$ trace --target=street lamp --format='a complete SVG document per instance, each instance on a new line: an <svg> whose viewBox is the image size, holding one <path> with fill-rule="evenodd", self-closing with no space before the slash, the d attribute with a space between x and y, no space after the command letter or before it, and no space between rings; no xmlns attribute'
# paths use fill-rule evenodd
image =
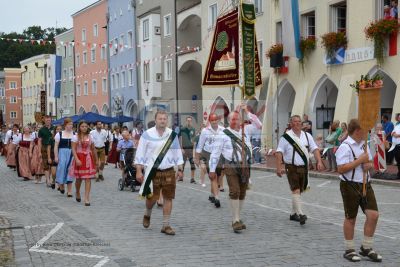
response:
<svg viewBox="0 0 400 267"><path fill-rule="evenodd" d="M62 108L61 109L60 107L59 112L62 119L64 111Z"/></svg>
<svg viewBox="0 0 400 267"><path fill-rule="evenodd" d="M45 98L44 109L44 113L43 110L41 110L42 114L43 112L45 116L46 115L47 105L47 74L47 63L43 63L45 64L41 67L39 67L39 63L37 62L35 62L35 64L36 68L41 69L45 70L44 71L44 89L46 97ZM42 102L41 105L43 104Z"/></svg>

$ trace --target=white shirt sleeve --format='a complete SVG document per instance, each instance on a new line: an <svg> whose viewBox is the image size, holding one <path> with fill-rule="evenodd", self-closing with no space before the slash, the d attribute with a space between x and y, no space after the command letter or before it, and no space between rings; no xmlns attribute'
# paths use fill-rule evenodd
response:
<svg viewBox="0 0 400 267"><path fill-rule="evenodd" d="M145 165L146 164L145 151L147 146L148 134L149 133L145 132L140 139L139 142L136 152L135 157L135 164Z"/></svg>
<svg viewBox="0 0 400 267"><path fill-rule="evenodd" d="M257 115L253 114L249 112L247 112L247 116L250 121L254 127L258 128L256 129L260 129L262 128L262 124L260 120L258 119Z"/></svg>
<svg viewBox="0 0 400 267"><path fill-rule="evenodd" d="M55 142L58 143L60 142L60 135L61 134L57 133L54 138Z"/></svg>
<svg viewBox="0 0 400 267"><path fill-rule="evenodd" d="M342 165L352 162L351 157L353 157L349 145L345 144L342 144L337 150L335 154L336 158L337 166Z"/></svg>
<svg viewBox="0 0 400 267"><path fill-rule="evenodd" d="M287 143L286 138L285 140L282 136L279 141L278 146L276 152L281 152L283 155L285 152Z"/></svg>
<svg viewBox="0 0 400 267"><path fill-rule="evenodd" d="M5 138L5 144L8 144L9 140L11 136L7 130L7 132Z"/></svg>
<svg viewBox="0 0 400 267"><path fill-rule="evenodd" d="M78 141L78 135L73 135L72 139L71 137L71 142L77 143Z"/></svg>
<svg viewBox="0 0 400 267"><path fill-rule="evenodd" d="M313 153L317 148L318 150L318 147L315 142L313 138L309 133L305 132L306 136L307 135L309 142L309 146L310 146L309 148L311 153Z"/></svg>
<svg viewBox="0 0 400 267"><path fill-rule="evenodd" d="M203 129L200 135L198 144L197 145L196 149L196 153L201 153L203 148L206 141L206 129Z"/></svg>
<svg viewBox="0 0 400 267"><path fill-rule="evenodd" d="M182 165L184 164L182 152L179 141L178 136L179 135L177 135L174 140L172 146L174 153L175 151L174 160L176 160L176 165Z"/></svg>

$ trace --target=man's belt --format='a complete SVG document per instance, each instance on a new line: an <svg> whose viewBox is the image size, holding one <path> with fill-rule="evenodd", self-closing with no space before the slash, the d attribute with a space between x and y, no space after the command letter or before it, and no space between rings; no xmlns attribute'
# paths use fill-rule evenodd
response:
<svg viewBox="0 0 400 267"><path fill-rule="evenodd" d="M104 149L106 147L104 146L102 147L94 147L99 150L101 149Z"/></svg>
<svg viewBox="0 0 400 267"><path fill-rule="evenodd" d="M175 169L172 167L169 168L165 169L157 169L157 172L167 172Z"/></svg>
<svg viewBox="0 0 400 267"><path fill-rule="evenodd" d="M289 164L285 163L285 166L288 167L302 168L306 168L306 166L304 165L296 166L298 165Z"/></svg>

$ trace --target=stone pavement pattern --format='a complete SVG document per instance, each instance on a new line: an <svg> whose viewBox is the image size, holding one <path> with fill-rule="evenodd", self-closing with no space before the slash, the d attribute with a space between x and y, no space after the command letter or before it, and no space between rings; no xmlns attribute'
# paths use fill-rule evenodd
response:
<svg viewBox="0 0 400 267"><path fill-rule="evenodd" d="M207 200L209 187L203 188L199 185L190 184L186 177L184 183L178 183L171 222L176 232L176 236L166 236L160 233L162 222L162 209L154 208L150 229L143 229L142 222L144 202L137 199L137 193L127 191L119 192L116 185L121 172L108 165L105 171L105 182L93 183L91 205L87 207L66 196L47 188L43 184L37 185L32 182L24 182L5 166L4 160L0 158L0 210L5 217L9 218L15 228L13 232L15 257L17 266L394 266L400 266L400 254L398 250L400 243L399 199L400 189L395 187L376 185L375 189L381 214L374 246L383 256L384 261L381 265L365 261L359 264L352 264L342 259L343 249L342 225L343 214L338 182L311 178L312 190L304 195L304 205L303 209L309 218L306 225L302 227L297 223L288 220L291 207L291 200L286 179L276 177L272 172L252 171L253 188L248 192L248 200L245 205L242 217L249 229L240 234L234 234L231 228L231 215L226 192L222 194L221 209L214 208ZM362 237L361 227L366 217L360 216L357 223L356 244L360 245ZM50 236L39 248L39 252L29 249L46 236ZM186 169L187 176L190 169Z"/></svg>

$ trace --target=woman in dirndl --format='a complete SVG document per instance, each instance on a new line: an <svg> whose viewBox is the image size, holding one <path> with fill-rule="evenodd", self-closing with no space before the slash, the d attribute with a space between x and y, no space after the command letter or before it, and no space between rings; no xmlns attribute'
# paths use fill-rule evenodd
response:
<svg viewBox="0 0 400 267"><path fill-rule="evenodd" d="M47 154L48 158L47 161L50 168L51 176L51 185L50 185L52 189L55 189L56 179L56 175L58 163L55 160L55 154L54 149L55 145L55 141L54 139L57 134L58 133L62 131L62 127L61 125L57 125L53 130L52 134L52 138L50 140L50 144L47 148ZM64 190L63 188L62 192L60 187L58 187L57 190L64 194Z"/></svg>
<svg viewBox="0 0 400 267"><path fill-rule="evenodd" d="M39 139L38 137L38 133L35 131L33 131L32 134L33 143L33 147L31 161L31 172L33 176L35 176L35 181L40 181L42 176L44 175L44 172L42 162L42 158L40 148L38 144Z"/></svg>
<svg viewBox="0 0 400 267"><path fill-rule="evenodd" d="M69 118L64 119L64 130L57 133L54 138L55 142L54 149L54 162L58 164L56 174L56 181L59 186L61 194L65 189L65 183L67 186L67 197L72 197L72 188L73 178L69 174L69 170L72 160L72 139L74 135L73 128L73 121Z"/></svg>
<svg viewBox="0 0 400 267"><path fill-rule="evenodd" d="M33 140L31 136L30 129L27 125L23 129L23 133L18 135L17 140L16 141L18 145L17 154L17 169L18 177L22 177L26 181L32 179L32 175L30 166L31 164L31 160L33 145Z"/></svg>
<svg viewBox="0 0 400 267"><path fill-rule="evenodd" d="M114 132L112 136L112 140L111 149L108 156L108 163L115 164L115 168L118 168L119 156L120 153L117 150L117 145L119 141L120 140L122 139L122 135L121 134L120 129L117 125L114 129Z"/></svg>
<svg viewBox="0 0 400 267"><path fill-rule="evenodd" d="M94 144L91 137L89 133L89 126L85 121L81 121L78 126L78 131L77 135L74 135L72 139L72 151L73 157L72 164L70 170L70 176L76 178L75 187L76 185L76 199L79 203L81 199L80 188L83 180L85 180L85 193L84 200L85 206L90 206L90 201L91 179L95 178L96 173L97 159L97 155L95 149Z"/></svg>
<svg viewBox="0 0 400 267"><path fill-rule="evenodd" d="M6 138L7 150L7 154L6 163L9 168L16 170L16 150L18 142L19 128L20 127L16 124L14 124L12 130Z"/></svg>

